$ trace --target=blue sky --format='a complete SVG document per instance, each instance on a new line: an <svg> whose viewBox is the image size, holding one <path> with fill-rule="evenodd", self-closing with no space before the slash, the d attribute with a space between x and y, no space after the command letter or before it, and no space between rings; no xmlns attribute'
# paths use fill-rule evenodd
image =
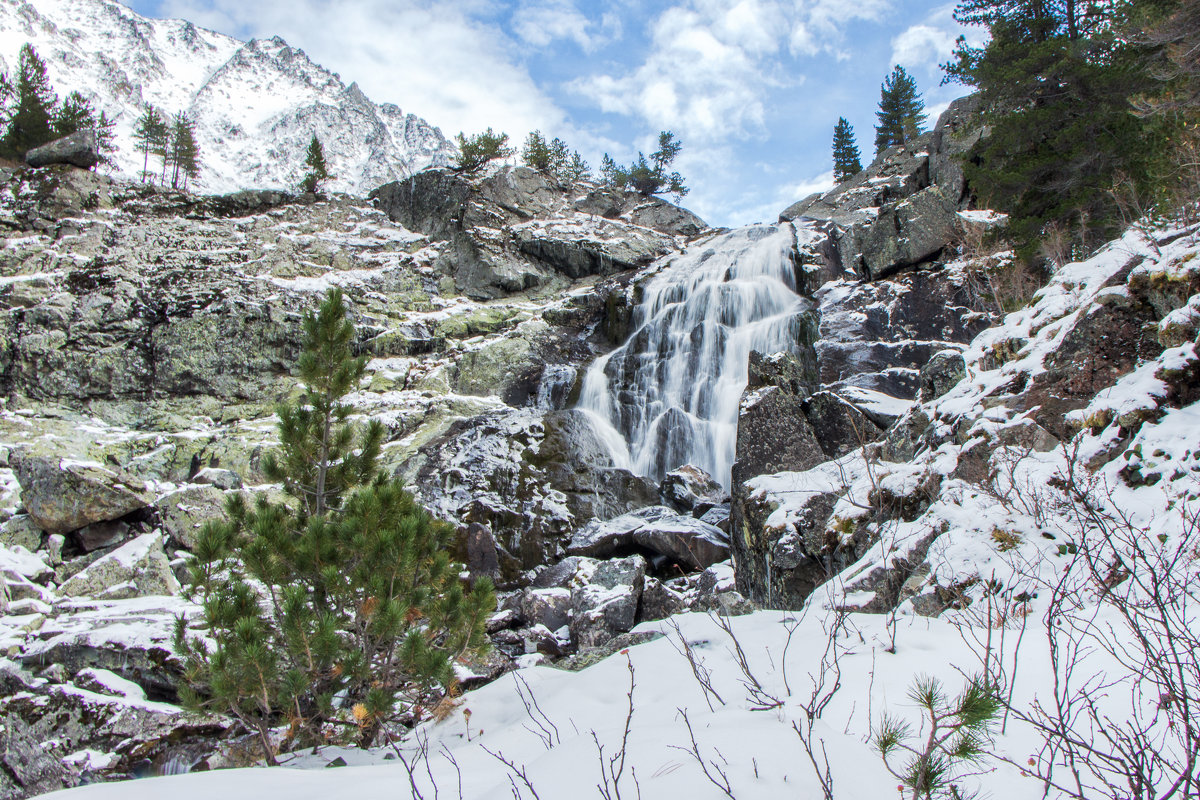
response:
<svg viewBox="0 0 1200 800"><path fill-rule="evenodd" d="M377 102L392 102L437 124L449 135L495 127L519 142L532 129L563 138L596 166L605 151L622 163L654 148L658 130L672 129L685 145L677 164L692 191L682 203L715 225L772 221L782 208L831 182L830 140L839 115L853 123L866 163L873 154L873 125L880 84L895 62L912 72L933 114L966 90L960 86L940 86L939 62L945 61L960 30L950 15L955 3L923 0L618 0L600 4L571 0L123 0L144 15L181 18L244 39L279 35L348 82L355 81Z"/></svg>

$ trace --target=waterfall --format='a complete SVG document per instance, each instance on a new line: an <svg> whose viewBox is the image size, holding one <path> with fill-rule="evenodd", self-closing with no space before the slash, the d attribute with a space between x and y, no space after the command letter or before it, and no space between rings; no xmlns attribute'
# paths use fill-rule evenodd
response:
<svg viewBox="0 0 1200 800"><path fill-rule="evenodd" d="M796 348L799 315L810 305L796 293L794 254L798 235L816 235L788 224L740 228L700 242L674 258L645 284L642 298L633 315L633 334L620 348L594 362L584 377L578 407L589 413L602 438L611 442L615 464L660 481L666 472L688 463L704 469L728 489L734 457L739 403L747 382L747 363L750 350L772 353Z"/></svg>

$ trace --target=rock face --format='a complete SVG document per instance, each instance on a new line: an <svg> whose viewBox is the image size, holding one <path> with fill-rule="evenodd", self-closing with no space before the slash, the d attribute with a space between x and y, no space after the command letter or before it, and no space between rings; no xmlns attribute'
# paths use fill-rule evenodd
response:
<svg viewBox="0 0 1200 800"><path fill-rule="evenodd" d="M163 548L162 534L145 534L97 560L62 584L58 590L65 595L114 599L146 595L172 595L178 593L179 585L171 570Z"/></svg>
<svg viewBox="0 0 1200 800"><path fill-rule="evenodd" d="M429 170L379 188L371 196L395 222L448 244L437 266L454 280L459 290L474 298L486 299L550 284L558 275L576 279L592 275L608 275L646 265L677 246L677 240L697 236L708 227L695 215L656 199L597 189L579 199L549 176L525 167L492 167L476 177L451 170Z"/></svg>
<svg viewBox="0 0 1200 800"><path fill-rule="evenodd" d="M66 460L29 453L15 453L12 459L18 479L21 483L23 503L33 521L47 533L64 533L76 530L92 523L117 519L148 505L149 501L141 484L98 463Z"/></svg>
<svg viewBox="0 0 1200 800"><path fill-rule="evenodd" d="M930 262L950 244L960 226L958 212L967 207L967 193L963 175L955 160L977 141L983 128L973 120L978 103L973 97L957 101L942 115L934 129L905 146L896 146L882 152L866 170L827 193L812 195L781 212L780 220L810 219L831 223L835 257L842 271L868 280L885 277L904 268Z"/></svg>
<svg viewBox="0 0 1200 800"><path fill-rule="evenodd" d="M33 149L26 154L26 163L35 168L58 164L64 164L86 169L96 166L100 160L94 130L83 130Z"/></svg>

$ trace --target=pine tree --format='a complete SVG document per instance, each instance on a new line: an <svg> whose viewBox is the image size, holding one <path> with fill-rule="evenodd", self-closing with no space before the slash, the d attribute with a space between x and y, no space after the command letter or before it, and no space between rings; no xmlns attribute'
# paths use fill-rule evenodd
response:
<svg viewBox="0 0 1200 800"><path fill-rule="evenodd" d="M876 128L876 154L890 147L907 144L923 132L925 119L924 104L917 91L915 81L902 66L897 65L881 86L881 99L876 114L878 121Z"/></svg>
<svg viewBox="0 0 1200 800"><path fill-rule="evenodd" d="M566 143L562 139L555 137L549 145L550 163L550 173L561 183L567 183L567 169L570 159L570 151Z"/></svg>
<svg viewBox="0 0 1200 800"><path fill-rule="evenodd" d="M608 153L604 153L599 171L602 184L606 187L612 189L623 189L627 182L628 177L626 172Z"/></svg>
<svg viewBox="0 0 1200 800"><path fill-rule="evenodd" d="M535 130L528 135L522 148L521 154L522 162L531 169L548 174L551 169L552 160L550 147L540 131Z"/></svg>
<svg viewBox="0 0 1200 800"><path fill-rule="evenodd" d="M196 140L194 123L185 112L178 112L173 119L169 129L168 144L164 162L164 175L168 169L171 173L171 187L186 191L188 180L197 176L201 166L199 146Z"/></svg>
<svg viewBox="0 0 1200 800"><path fill-rule="evenodd" d="M137 122L134 133L134 137L137 151L142 152L144 156L144 162L141 181L146 182L150 175L148 168L150 155L165 160L168 146L169 132L167 120L155 106L147 105Z"/></svg>
<svg viewBox="0 0 1200 800"><path fill-rule="evenodd" d="M188 589L201 600L210 645L189 634L183 618L176 625L176 645L187 661L187 705L229 712L258 733L268 762L275 763L268 730L284 722L306 744L320 743L320 728L327 721L356 725L359 746L369 746L396 712L454 687L452 660L486 645L485 622L495 603L490 584L483 579L467 590L459 578L461 567L447 557L452 529L421 509L400 483L377 467L383 428L376 420L363 427L349 421L354 409L344 399L362 379L366 358L353 356L355 334L339 290L330 291L317 313L307 315L299 373L304 392L296 401L279 407L280 450L265 461L265 473L282 484L295 503L275 503L261 497L252 508L238 497L229 503L229 521L207 525L198 539Z"/></svg>
<svg viewBox="0 0 1200 800"><path fill-rule="evenodd" d="M1130 114L1130 98L1155 83L1147 69L1147 51L1117 31L1118 11L1113 3L1090 3L1083 14L1057 3L992 5L990 17L982 2L960 3L959 12L972 11L992 36L986 46L974 49L961 42L951 63L945 66L948 78L978 87L983 117L991 133L974 147L963 163L968 180L981 202L1008 214L1008 234L1026 259L1036 256L1042 234L1053 227L1066 230L1082 252L1112 237L1124 223L1121 194L1132 198L1133 205L1148 205L1154 190L1155 167L1167 150L1162 125Z"/></svg>
<svg viewBox="0 0 1200 800"><path fill-rule="evenodd" d="M835 127L833 141L834 180L839 183L847 180L862 171L861 156L860 151L857 145L853 129L848 121L842 116Z"/></svg>
<svg viewBox="0 0 1200 800"><path fill-rule="evenodd" d="M580 182L592 179L590 165L586 162L578 151L574 151L565 169L566 181L569 185L574 185Z"/></svg>
<svg viewBox="0 0 1200 800"><path fill-rule="evenodd" d="M458 160L458 169L465 172L472 172L479 169L492 160L508 157L514 155L514 150L507 146L509 138L506 133L496 133L490 127L484 132L467 138L461 131L456 137L460 152Z"/></svg>
<svg viewBox="0 0 1200 800"><path fill-rule="evenodd" d="M4 135L0 142L0 149L10 157L22 159L27 151L47 143L54 138L52 120L57 104L57 97L51 88L45 64L30 44L26 43L19 52L17 75L13 81L13 110Z"/></svg>
<svg viewBox="0 0 1200 800"><path fill-rule="evenodd" d="M332 177L329 173L322 144L314 133L308 147L305 162L308 170L301 183L302 192L315 193L319 191L322 183Z"/></svg>

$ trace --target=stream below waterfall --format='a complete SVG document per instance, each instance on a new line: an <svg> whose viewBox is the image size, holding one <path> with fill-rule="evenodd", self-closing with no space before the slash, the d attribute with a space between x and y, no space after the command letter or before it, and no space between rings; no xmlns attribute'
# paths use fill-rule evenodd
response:
<svg viewBox="0 0 1200 800"><path fill-rule="evenodd" d="M666 473L687 463L702 468L728 490L735 453L739 404L748 380L748 358L751 350L767 353L795 350L799 337L800 315L812 305L797 294L795 256L797 245L822 236L818 231L788 223L742 227L699 242L669 260L642 288L642 297L634 312L631 336L621 347L595 361L585 375L577 408L588 413L617 466L660 481Z"/></svg>

